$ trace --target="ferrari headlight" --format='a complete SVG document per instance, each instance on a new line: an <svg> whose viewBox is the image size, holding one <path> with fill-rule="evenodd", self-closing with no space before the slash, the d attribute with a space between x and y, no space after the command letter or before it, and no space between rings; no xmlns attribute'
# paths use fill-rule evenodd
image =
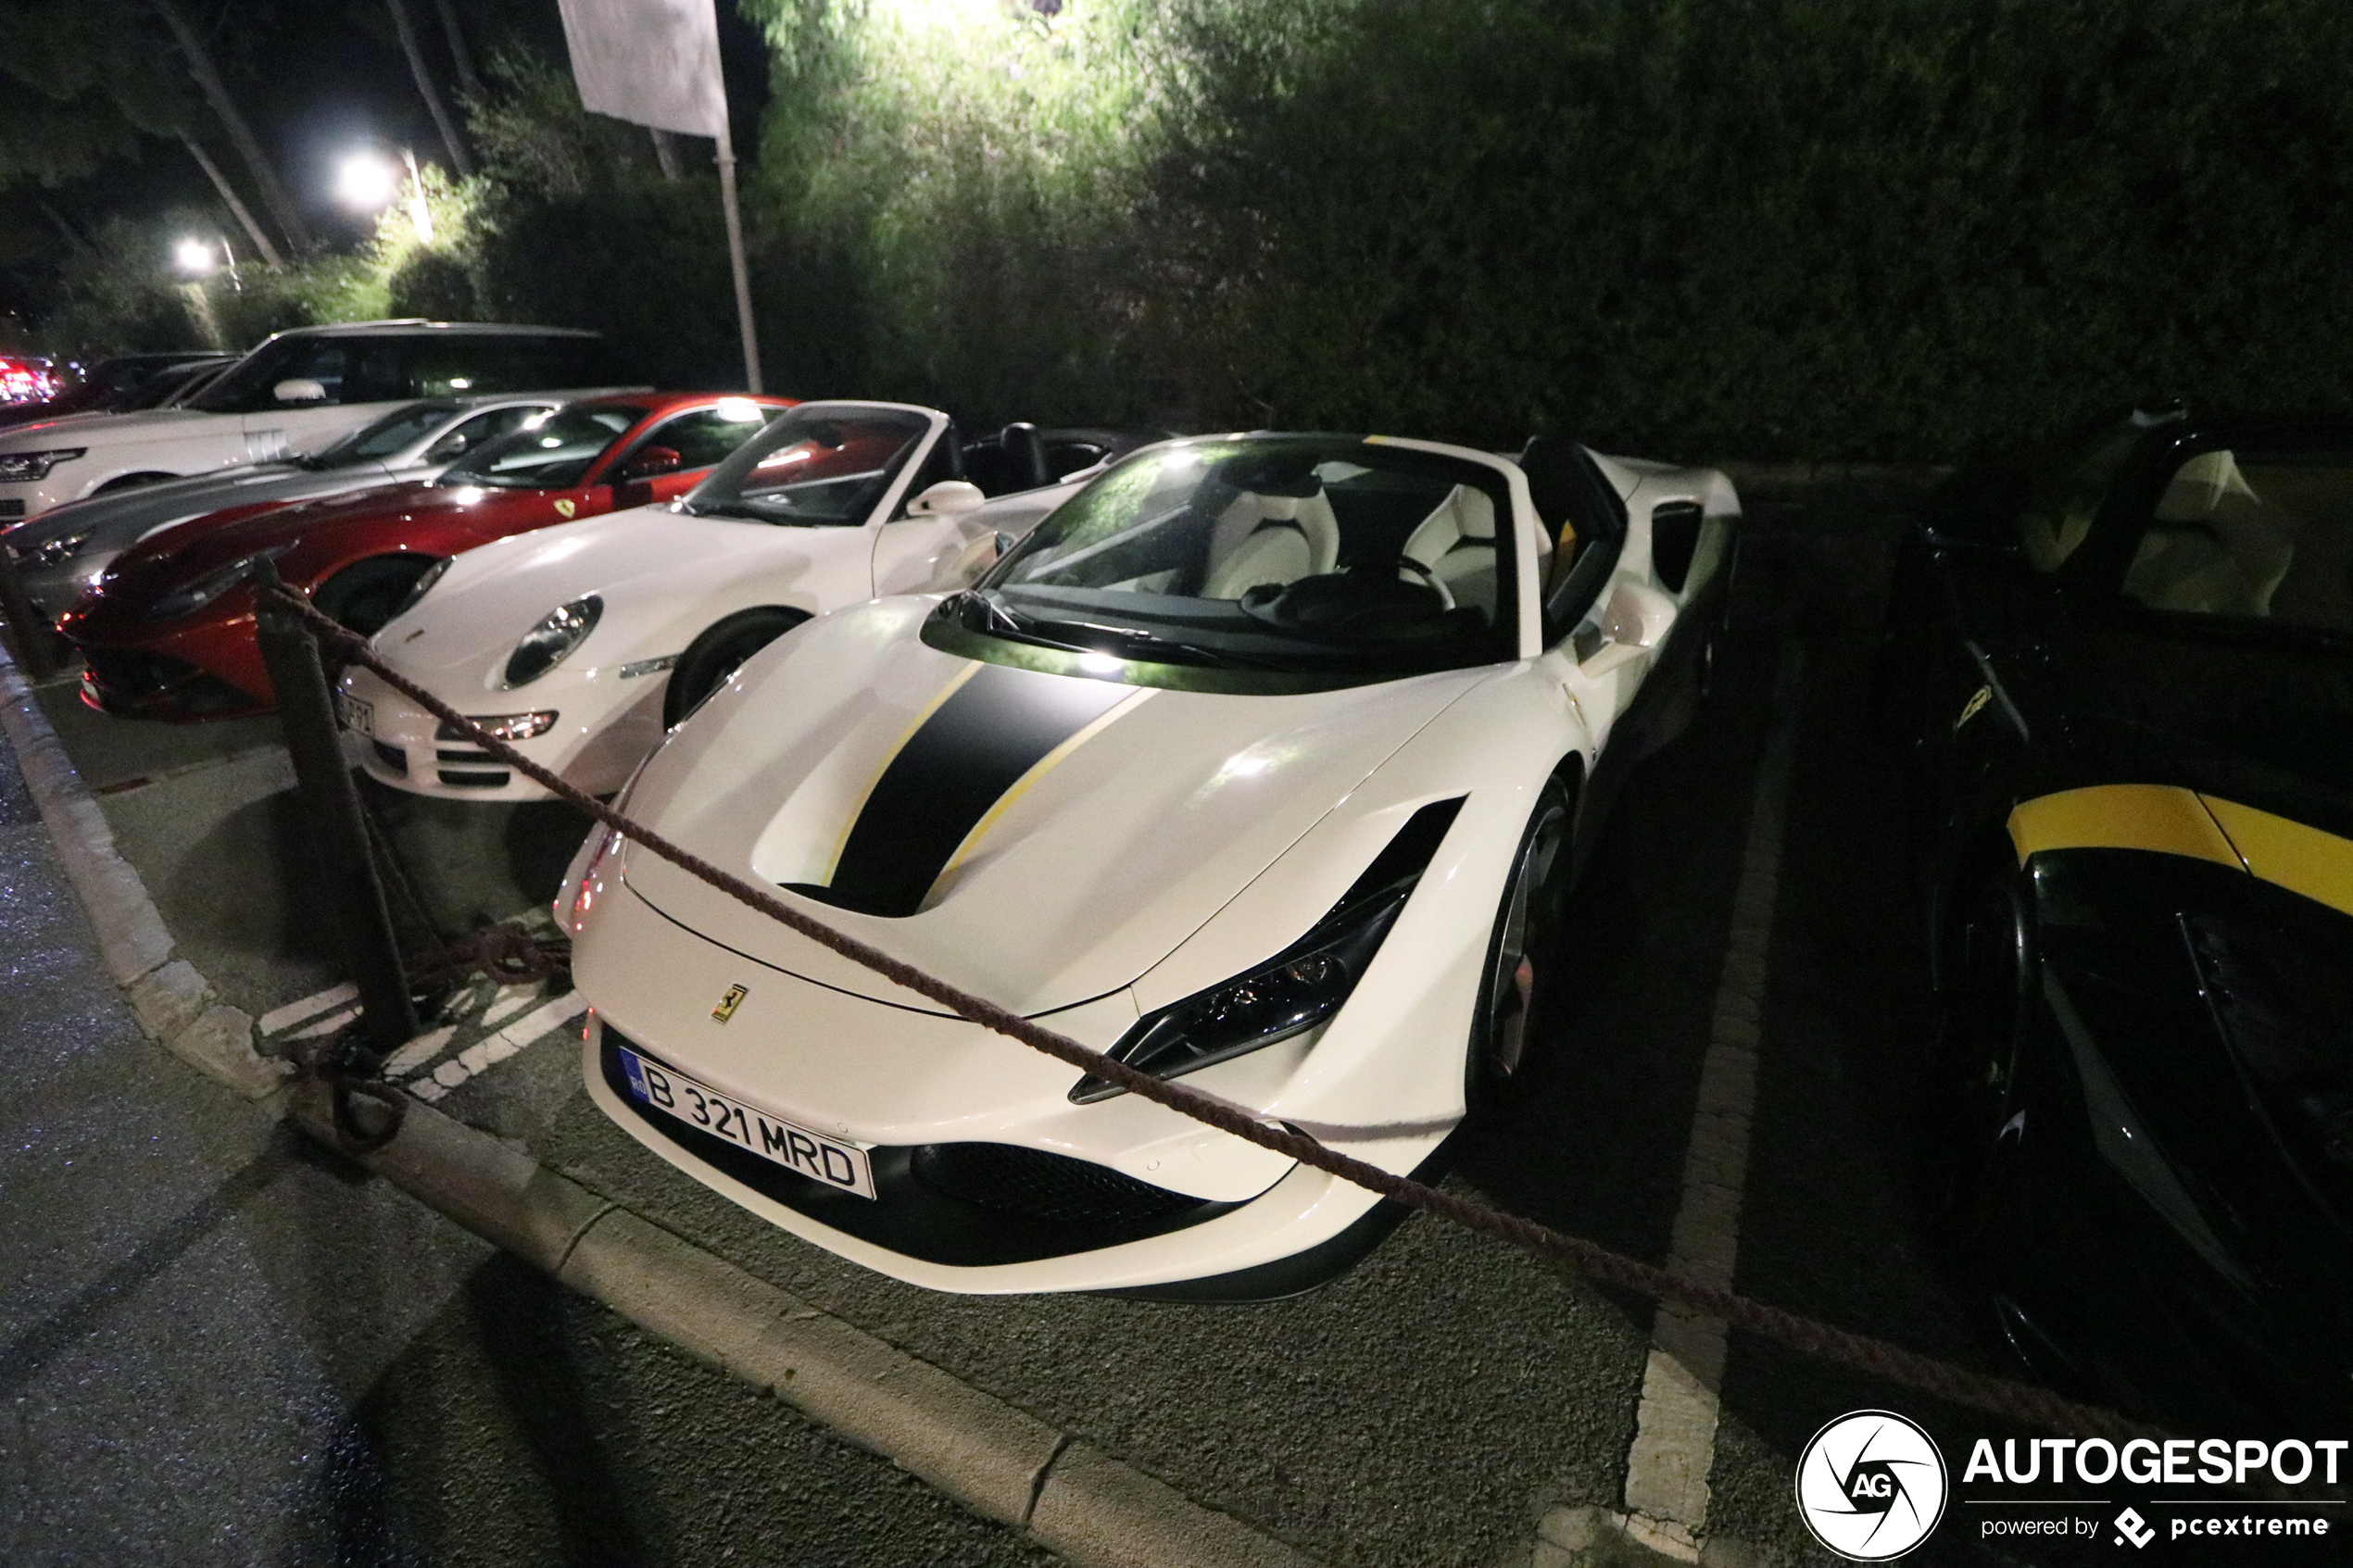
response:
<svg viewBox="0 0 2353 1568"><path fill-rule="evenodd" d="M2340 931L2309 926L2342 927L2343 917L2315 909L2274 925L2196 912L2181 919L2201 991L2219 1031L2252 1093L2307 1178L2345 1197L2353 1197L2353 975L2341 960Z"/></svg>
<svg viewBox="0 0 2353 1568"><path fill-rule="evenodd" d="M289 541L219 567L158 597L145 612L149 621L167 621L193 613L245 582L258 562L281 557L295 547L295 541Z"/></svg>
<svg viewBox="0 0 2353 1568"><path fill-rule="evenodd" d="M1353 909L1346 903L1298 946L1258 969L1141 1018L1106 1054L1157 1077L1173 1078L1297 1035L1326 1022L1339 1010L1371 961L1413 888L1410 881ZM1105 1080L1088 1075L1069 1091L1073 1102L1089 1103L1126 1092Z"/></svg>
<svg viewBox="0 0 2353 1568"><path fill-rule="evenodd" d="M589 595L555 608L521 639L505 666L502 685L509 690L538 679L575 650L593 630L601 614L602 603L598 596Z"/></svg>
<svg viewBox="0 0 2353 1568"><path fill-rule="evenodd" d="M57 464L82 458L87 448L61 448L39 451L0 454L0 483L29 483L44 479Z"/></svg>

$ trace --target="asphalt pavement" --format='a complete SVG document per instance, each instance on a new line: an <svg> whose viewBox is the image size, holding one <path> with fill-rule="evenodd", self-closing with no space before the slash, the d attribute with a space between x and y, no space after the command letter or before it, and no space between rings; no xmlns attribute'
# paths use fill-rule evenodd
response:
<svg viewBox="0 0 2353 1568"><path fill-rule="evenodd" d="M356 1185L290 1148L260 1111L196 1110L194 1078L139 1039L93 970L87 1013L107 1019L107 1067L57 1048L41 1093L82 1141L40 1147L128 1196L76 1208L52 1173L30 1211L0 1212L0 1227L67 1260L57 1286L0 1296L0 1323L57 1359L123 1311L206 1315L213 1297L142 1283L157 1245L182 1252L285 1210L239 1254L258 1278L285 1273L289 1300L249 1290L229 1317L302 1368L252 1397L203 1391L258 1388L271 1356L225 1371L198 1333L138 1364L230 1424L217 1447L195 1412L174 1441L305 1478L260 1512L296 1562L322 1540L362 1542L360 1561L713 1562L735 1545L761 1562L1014 1562L1036 1550L540 1279L376 1184ZM1860 721L1893 527L1883 506L1753 507L1731 628L1714 691L1688 734L1639 767L1574 898L1563 942L1575 997L1516 1098L1461 1140L1456 1188L1652 1261L1669 1251L1782 652L1802 644L1806 672L1755 1029L1756 1085L1736 1283L1745 1293L1988 1371L2007 1370L1925 1258L1908 1202L1911 1087L1927 1035L1918 925L1898 836L1899 778ZM1373 1568L1555 1563L1538 1530L1567 1509L1622 1510L1652 1330L1651 1306L1437 1221L1415 1218L1353 1273L1309 1296L1264 1307L1192 1307L1088 1298L950 1298L894 1284L777 1232L647 1154L586 1100L560 995L478 987L402 1069L421 1096L718 1256L1323 1561ZM300 888L298 820L269 721L183 729L102 721L54 684L42 700L187 957L284 1044L333 1022L333 962ZM1795 1454L1826 1419L1889 1405L1922 1420L1953 1454L2001 1426L1734 1334L1707 1474L1710 1537L1746 1543L1752 1561L1821 1562L1789 1502ZM542 909L584 824L563 808L438 803L371 794L422 904L447 932ZM109 1474L94 1421L84 1457L47 1473L39 1493L59 1504ZM228 1476L196 1468L184 1508L238 1513ZM1924 1548L1925 1561L2004 1562L1950 1531ZM141 1085L137 1124L163 1141L127 1139L119 1082ZM260 1406L285 1412L269 1443L236 1436ZM28 1010L44 1009L45 977L19 983ZM16 1539L49 1547L28 1513Z"/></svg>
<svg viewBox="0 0 2353 1568"><path fill-rule="evenodd" d="M0 748L0 1563L35 1565L525 1565L772 1563L792 1568L1013 1568L1053 1561L1017 1536L928 1492L903 1473L554 1284L295 1133L274 1105L248 1103L164 1052L142 1034L111 982L7 747ZM197 731L157 734L157 753L195 768L178 800L223 813L181 839L238 882L201 893L207 906L228 910L267 899L249 865L221 849L271 759ZM268 914L223 934L189 923L186 884L167 902L194 951L215 960L246 940L252 963L223 967L253 997L323 976L311 959L270 947L289 928Z"/></svg>

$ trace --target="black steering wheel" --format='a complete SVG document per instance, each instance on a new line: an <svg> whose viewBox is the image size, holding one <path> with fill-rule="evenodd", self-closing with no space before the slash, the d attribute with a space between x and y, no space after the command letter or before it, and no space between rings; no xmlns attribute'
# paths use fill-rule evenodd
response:
<svg viewBox="0 0 2353 1568"><path fill-rule="evenodd" d="M1456 606L1456 600L1444 582L1438 576L1433 566L1409 555L1401 554L1398 564L1402 574L1405 574L1408 579L1418 577L1420 584L1432 590L1439 597L1443 610L1452 611Z"/></svg>

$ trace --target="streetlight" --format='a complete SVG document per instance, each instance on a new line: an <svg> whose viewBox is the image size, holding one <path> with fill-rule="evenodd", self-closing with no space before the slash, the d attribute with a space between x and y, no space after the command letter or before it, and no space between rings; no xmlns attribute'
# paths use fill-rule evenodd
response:
<svg viewBox="0 0 2353 1568"><path fill-rule="evenodd" d="M363 149L346 155L338 163L335 191L339 199L359 211L377 212L391 204L400 193L400 170L385 156L371 149ZM420 241L429 245L434 241L434 229L418 165L411 150L403 147L400 155L406 166L409 212Z"/></svg>
<svg viewBox="0 0 2353 1568"><path fill-rule="evenodd" d="M201 278L212 272L215 264L212 245L191 235L177 242L173 251L175 262L180 270L194 278ZM242 293L242 286L232 245L224 235L218 238L220 258L225 264L234 291Z"/></svg>

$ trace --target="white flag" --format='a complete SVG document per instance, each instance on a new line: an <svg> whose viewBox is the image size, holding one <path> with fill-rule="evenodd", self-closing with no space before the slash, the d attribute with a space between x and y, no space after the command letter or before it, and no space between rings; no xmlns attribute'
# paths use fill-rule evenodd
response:
<svg viewBox="0 0 2353 1568"><path fill-rule="evenodd" d="M669 132L724 138L729 129L718 44L715 0L559 0L573 67L585 108Z"/></svg>

